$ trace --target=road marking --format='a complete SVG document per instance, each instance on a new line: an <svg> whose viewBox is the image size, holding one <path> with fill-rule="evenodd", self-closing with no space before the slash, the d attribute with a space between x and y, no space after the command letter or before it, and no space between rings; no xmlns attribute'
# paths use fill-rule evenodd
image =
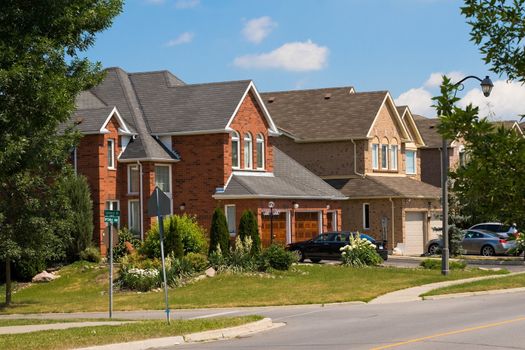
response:
<svg viewBox="0 0 525 350"><path fill-rule="evenodd" d="M227 312L223 312L217 313L204 315L190 318L191 319L198 319L209 318L224 315L236 313L240 312L238 311L225 311Z"/></svg>
<svg viewBox="0 0 525 350"><path fill-rule="evenodd" d="M520 317L522 318L518 318L489 324L478 326L442 333L432 335L413 339L408 340L383 346L373 348L370 350L379 350L386 349L419 342L430 339L446 336L469 332L477 330L495 327L521 321L525 321L525 317Z"/></svg>

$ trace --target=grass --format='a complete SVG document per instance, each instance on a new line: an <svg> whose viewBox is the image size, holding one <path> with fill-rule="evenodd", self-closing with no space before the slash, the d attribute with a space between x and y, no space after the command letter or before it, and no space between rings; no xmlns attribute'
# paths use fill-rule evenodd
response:
<svg viewBox="0 0 525 350"><path fill-rule="evenodd" d="M115 326L103 326L76 328L61 330L52 330L10 335L0 335L0 349L21 350L31 349L48 350L58 350L132 341L153 338L175 336L215 329L237 326L262 319L260 316L244 316L244 317L189 320L175 320L169 325L164 321L143 321Z"/></svg>
<svg viewBox="0 0 525 350"><path fill-rule="evenodd" d="M425 296L447 294L471 292L493 290L499 289L503 289L518 288L525 287L525 274L517 275L499 278L466 283L453 286L436 289L426 293L422 296Z"/></svg>
<svg viewBox="0 0 525 350"><path fill-rule="evenodd" d="M375 268L355 269L334 265L297 265L290 271L270 274L234 275L223 274L174 289L169 291L170 308L188 308L227 307L327 303L353 301L368 301L380 295L393 291L419 285L447 280L489 275L496 272L477 270L454 271L447 277L443 276L436 270L385 268ZM107 311L108 294L108 280L107 269L79 263L75 263L64 268L60 272L61 278L47 284L36 284L16 292L13 296L13 304L7 308L0 308L0 313L35 313ZM114 311L132 310L163 309L163 292L138 293L121 291L114 294Z"/></svg>
<svg viewBox="0 0 525 350"><path fill-rule="evenodd" d="M99 319L93 318L95 319L0 319L0 327L20 326L27 325L35 325L50 324L60 323L83 322L90 322L125 321L118 319Z"/></svg>

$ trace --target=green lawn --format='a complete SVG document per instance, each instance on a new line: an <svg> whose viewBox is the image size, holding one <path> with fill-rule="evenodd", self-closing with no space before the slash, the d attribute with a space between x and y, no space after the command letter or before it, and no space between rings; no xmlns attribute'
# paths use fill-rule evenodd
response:
<svg viewBox="0 0 525 350"><path fill-rule="evenodd" d="M142 321L116 326L102 326L43 331L29 333L8 335L0 335L0 349L21 350L37 349L42 350L59 350L130 341L161 337L175 336L215 329L237 326L246 323L263 319L259 316L244 316L244 317L189 320L175 320L169 325L164 321Z"/></svg>
<svg viewBox="0 0 525 350"><path fill-rule="evenodd" d="M170 308L193 308L249 306L324 303L351 301L368 301L387 292L433 282L494 274L495 272L478 270L452 271L449 277L444 277L436 270L385 268L375 268L355 269L334 265L298 265L290 271L271 274L233 275L223 274L169 291ZM13 295L13 305L8 308L0 308L0 313L78 312L83 311L107 311L108 295L107 268L82 268L80 262L66 267L60 271L61 278L46 284L37 284L19 291ZM114 310L164 309L162 292L138 293L134 292L116 292L114 298Z"/></svg>
<svg viewBox="0 0 525 350"><path fill-rule="evenodd" d="M525 287L525 274L518 275L510 276L495 279L491 279L468 283L437 289L424 294L423 296L458 293L471 292L493 290L499 289L503 289L518 288Z"/></svg>
<svg viewBox="0 0 525 350"><path fill-rule="evenodd" d="M121 321L125 321L127 320L113 319L110 320L107 318L103 319L0 319L0 327L20 326L25 325L35 325L48 324L61 323L82 322L94 322Z"/></svg>

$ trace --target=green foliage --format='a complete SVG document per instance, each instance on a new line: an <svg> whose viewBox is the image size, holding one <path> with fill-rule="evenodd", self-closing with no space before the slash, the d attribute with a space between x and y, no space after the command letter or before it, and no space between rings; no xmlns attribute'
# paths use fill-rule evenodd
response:
<svg viewBox="0 0 525 350"><path fill-rule="evenodd" d="M422 261L421 260L420 266L424 268L425 269L436 270L440 270L441 268L441 260L435 259L426 259ZM465 262L457 261L449 261L449 269L454 270L461 270L465 269L467 265Z"/></svg>
<svg viewBox="0 0 525 350"><path fill-rule="evenodd" d="M238 235L242 241L247 237L250 237L252 242L252 254L257 255L261 252L261 242L258 229L258 225L256 217L251 210L245 210L242 215L240 221L238 231Z"/></svg>
<svg viewBox="0 0 525 350"><path fill-rule="evenodd" d="M191 252L196 253L202 253L206 252L206 244L205 233L194 217L185 214L181 216L174 215L163 218L165 239L164 242L166 255L173 253L177 250L177 255L180 259L182 257L179 244L179 240L182 244L182 251L186 254ZM151 258L160 258L160 249L159 228L157 223L148 231L143 245L140 249L141 253ZM176 235L180 238L178 239L174 236Z"/></svg>
<svg viewBox="0 0 525 350"><path fill-rule="evenodd" d="M101 259L101 255L99 249L95 247L88 247L79 253L79 257L81 260L96 263L100 263Z"/></svg>
<svg viewBox="0 0 525 350"><path fill-rule="evenodd" d="M376 246L366 239L360 237L359 233L355 235L350 235L349 240L349 244L341 248L342 264L347 266L356 267L376 266L381 264L383 261L379 255L376 250Z"/></svg>
<svg viewBox="0 0 525 350"><path fill-rule="evenodd" d="M161 282L161 277L158 269L148 269L132 268L122 267L120 271L119 277L117 281L120 285L121 288L126 289L134 290L144 292L150 291L151 289L159 287Z"/></svg>
<svg viewBox="0 0 525 350"><path fill-rule="evenodd" d="M525 48L522 43L525 38L525 0L493 0L489 1L469 0L465 0L465 6L461 8L461 12L466 17L471 28L471 39L476 45L480 46L480 51L484 57L485 64L492 63L492 71L500 75L505 74L512 80L525 81Z"/></svg>
<svg viewBox="0 0 525 350"><path fill-rule="evenodd" d="M289 270L293 263L297 262L297 255L294 253L286 250L283 246L277 244L273 244L267 248L263 250L260 257L259 268L260 270L265 271L270 268L278 270Z"/></svg>
<svg viewBox="0 0 525 350"><path fill-rule="evenodd" d="M191 252L184 256L183 260L185 260L189 263L191 267L194 272L201 272L205 270L208 266L209 265L207 256L201 253L195 253Z"/></svg>
<svg viewBox="0 0 525 350"><path fill-rule="evenodd" d="M219 246L222 252L228 252L229 246L229 233L226 218L224 213L222 209L218 207L215 210L213 214L210 231L210 243L208 255L209 255L218 249Z"/></svg>
<svg viewBox="0 0 525 350"><path fill-rule="evenodd" d="M235 244L228 252L224 253L222 251L219 247L209 255L209 259L210 265L220 272L246 272L257 271L259 266L258 255L254 255L252 252L252 242L249 236L242 239L238 235L236 238Z"/></svg>
<svg viewBox="0 0 525 350"><path fill-rule="evenodd" d="M440 121L439 132L448 139L462 138L464 141L469 160L465 166L459 167L450 173L452 186L451 190L457 198L460 215L468 217L474 222L493 221L508 223L517 222L519 227L525 226L525 177L515 175L525 173L525 139L515 131L501 126L496 128L485 118L478 118L479 109L469 104L464 110L454 104L459 100L454 95L455 88L445 76L441 88L441 95L433 98L436 103L435 107L440 115Z"/></svg>
<svg viewBox="0 0 525 350"><path fill-rule="evenodd" d="M115 260L119 259L128 254L128 250L126 246L127 241L135 250L141 247L141 242L134 233L130 231L127 227L122 227L118 232L118 241L117 245L113 247L113 256Z"/></svg>

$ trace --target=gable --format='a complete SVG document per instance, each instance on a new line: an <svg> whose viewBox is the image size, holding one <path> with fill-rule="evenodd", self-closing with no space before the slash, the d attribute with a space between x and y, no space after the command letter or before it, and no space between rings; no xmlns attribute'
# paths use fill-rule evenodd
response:
<svg viewBox="0 0 525 350"><path fill-rule="evenodd" d="M377 136L380 140L386 137L389 141L394 138L399 142L403 142L410 141L410 136L401 119L393 103L389 99L388 95L380 108L368 133L368 137L372 138Z"/></svg>

